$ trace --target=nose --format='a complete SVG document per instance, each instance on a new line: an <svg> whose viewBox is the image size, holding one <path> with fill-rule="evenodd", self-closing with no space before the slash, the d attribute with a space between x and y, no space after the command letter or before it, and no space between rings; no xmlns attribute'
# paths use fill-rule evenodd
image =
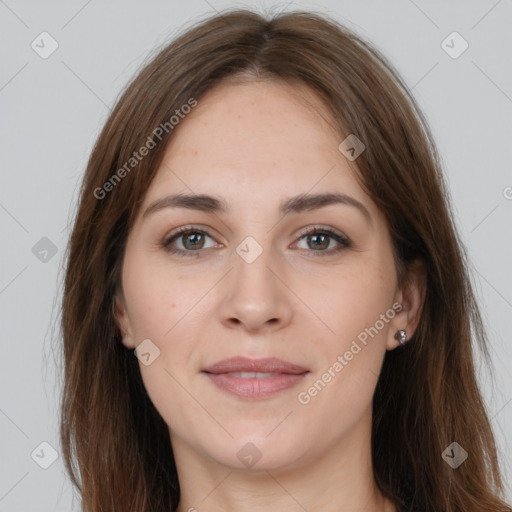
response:
<svg viewBox="0 0 512 512"><path fill-rule="evenodd" d="M223 281L222 300L219 312L222 324L231 329L236 328L251 332L263 332L268 333L282 328L290 323L293 315L293 295L286 285L287 278L277 265L277 261L272 261L270 249L265 249L255 261L248 262L234 252L233 257L234 266Z"/></svg>

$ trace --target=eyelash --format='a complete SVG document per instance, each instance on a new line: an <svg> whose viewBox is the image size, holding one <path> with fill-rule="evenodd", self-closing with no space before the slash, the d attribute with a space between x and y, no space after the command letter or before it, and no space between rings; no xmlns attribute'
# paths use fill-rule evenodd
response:
<svg viewBox="0 0 512 512"><path fill-rule="evenodd" d="M317 227L307 228L300 233L298 241L305 237L319 234L328 236L340 244L337 247L326 250L314 251L316 250L301 249L314 254L313 257L322 257L336 254L347 248L351 248L352 244L348 238L336 232L329 228ZM177 249L171 245L176 240L181 236L188 234L198 233L213 238L207 231L189 226L185 226L180 228L170 236L164 239L161 245L164 250L170 253L190 257L198 257L203 249L193 250L185 250Z"/></svg>

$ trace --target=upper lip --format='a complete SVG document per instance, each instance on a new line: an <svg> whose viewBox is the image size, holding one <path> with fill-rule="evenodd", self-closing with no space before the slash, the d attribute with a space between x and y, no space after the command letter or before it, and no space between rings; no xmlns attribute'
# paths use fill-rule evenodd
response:
<svg viewBox="0 0 512 512"><path fill-rule="evenodd" d="M240 372L256 372L290 374L300 374L308 372L308 369L277 358L273 358L253 359L245 357L235 357L219 361L203 370L204 372L216 374Z"/></svg>

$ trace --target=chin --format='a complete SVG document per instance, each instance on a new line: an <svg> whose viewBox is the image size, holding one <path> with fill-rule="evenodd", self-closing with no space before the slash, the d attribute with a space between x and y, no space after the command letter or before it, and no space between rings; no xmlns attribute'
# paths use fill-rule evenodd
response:
<svg viewBox="0 0 512 512"><path fill-rule="evenodd" d="M212 445L209 446L210 456L219 463L228 467L234 470L241 470L252 471L256 473L260 471L279 471L289 469L298 465L298 461L304 454L304 445L298 446L298 443L288 437L288 442L284 443L280 438L269 439L273 434L268 437L268 432L259 436L255 435L247 436L237 436L232 439L227 439L225 443L220 443L216 450L212 451Z"/></svg>

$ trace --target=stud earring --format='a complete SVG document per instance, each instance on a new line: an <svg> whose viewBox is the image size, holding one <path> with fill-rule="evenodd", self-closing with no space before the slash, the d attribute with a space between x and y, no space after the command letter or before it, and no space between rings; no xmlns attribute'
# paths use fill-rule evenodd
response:
<svg viewBox="0 0 512 512"><path fill-rule="evenodd" d="M402 346L403 345L406 343L407 339L407 335L405 330L398 330L395 335L395 337L399 342Z"/></svg>

